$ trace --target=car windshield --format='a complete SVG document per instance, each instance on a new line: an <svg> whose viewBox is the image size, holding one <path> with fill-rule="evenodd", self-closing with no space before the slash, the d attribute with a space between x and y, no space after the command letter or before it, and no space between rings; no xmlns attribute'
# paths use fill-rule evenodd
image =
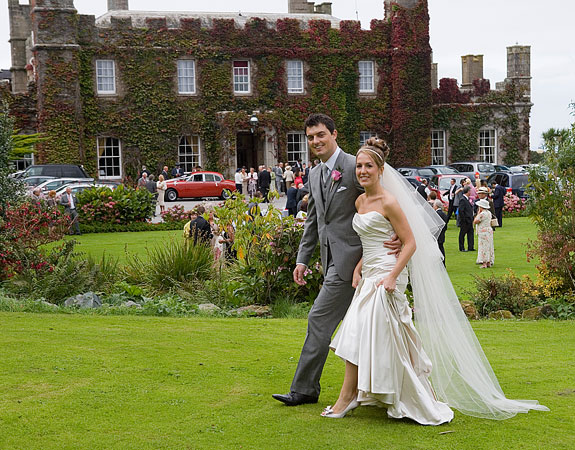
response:
<svg viewBox="0 0 575 450"><path fill-rule="evenodd" d="M478 164L478 170L481 172L495 172L495 169L493 165L489 164Z"/></svg>
<svg viewBox="0 0 575 450"><path fill-rule="evenodd" d="M418 170L418 174L421 176L428 177L432 177L436 172L432 169L423 168Z"/></svg>
<svg viewBox="0 0 575 450"><path fill-rule="evenodd" d="M442 177L439 179L439 183L437 184L439 189L449 189L449 188L451 185L450 180L451 182L451 178L449 177Z"/></svg>
<svg viewBox="0 0 575 450"><path fill-rule="evenodd" d="M518 175L516 175L511 177L511 182L512 186L511 187L515 189L521 188L528 184L529 183L528 176L527 174L524 175L522 174Z"/></svg>

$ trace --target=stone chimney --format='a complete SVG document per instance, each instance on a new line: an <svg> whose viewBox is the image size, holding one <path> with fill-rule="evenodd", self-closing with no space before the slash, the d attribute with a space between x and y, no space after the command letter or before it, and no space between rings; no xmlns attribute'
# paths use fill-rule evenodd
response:
<svg viewBox="0 0 575 450"><path fill-rule="evenodd" d="M128 0L108 0L108 11L123 10L129 10Z"/></svg>
<svg viewBox="0 0 575 450"><path fill-rule="evenodd" d="M466 55L461 57L462 59L462 83L461 88L464 90L469 90L473 89L473 81L477 79L483 79L483 55Z"/></svg>
<svg viewBox="0 0 575 450"><path fill-rule="evenodd" d="M411 9L415 8L421 0L384 0L384 4L385 18L389 20L392 16L392 3L397 5L404 8Z"/></svg>
<svg viewBox="0 0 575 450"><path fill-rule="evenodd" d="M513 46L507 47L507 80L513 81L523 89L523 95L530 97L530 84L531 80L530 69L530 46L513 45Z"/></svg>
<svg viewBox="0 0 575 450"><path fill-rule="evenodd" d="M288 13L293 14L291 13L300 14L308 14L314 12L314 4L310 3L306 0L289 0L288 7Z"/></svg>
<svg viewBox="0 0 575 450"><path fill-rule="evenodd" d="M9 16L11 56L12 64L10 71L12 76L12 93L27 92L27 74L26 70L27 60L27 55L26 40L31 36L30 5L20 5L18 0L9 0L8 4Z"/></svg>
<svg viewBox="0 0 575 450"><path fill-rule="evenodd" d="M331 15L332 13L332 3L330 2L325 2L314 6L316 7L315 8L315 13L318 14L324 14Z"/></svg>

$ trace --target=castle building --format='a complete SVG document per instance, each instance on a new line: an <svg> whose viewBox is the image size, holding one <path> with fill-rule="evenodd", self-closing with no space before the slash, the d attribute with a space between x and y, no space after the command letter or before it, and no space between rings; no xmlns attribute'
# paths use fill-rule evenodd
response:
<svg viewBox="0 0 575 450"><path fill-rule="evenodd" d="M157 169L180 162L187 171L197 166L218 170L229 176L240 166L274 165L279 161L312 160L301 124L311 112L326 112L337 121L339 146L353 153L371 136L381 136L393 145L392 165L419 165L446 161L464 154L459 145L472 157L504 161L509 151L500 149L509 128L499 116L514 108L529 110L529 47L513 50L508 66L513 66L507 80L495 92L488 88L473 56L465 63L462 89L442 80L437 90L437 66L432 65L427 0L385 0L385 19L373 19L369 30L362 30L358 21L341 21L332 15L331 4L289 0L287 14L131 11L127 0L108 0L108 12L98 18L77 13L72 0L31 0L27 6L16 0L9 0L12 59L11 93L0 86L0 96L7 98L21 133L40 132L48 138L38 146L35 163L82 163L91 174L103 179L133 178L142 164ZM495 123L495 152L482 150L482 139L492 145L490 122ZM477 131L476 142L460 130L467 127ZM517 142L528 128L528 113L519 137L513 130ZM482 110L481 121L473 113Z"/></svg>

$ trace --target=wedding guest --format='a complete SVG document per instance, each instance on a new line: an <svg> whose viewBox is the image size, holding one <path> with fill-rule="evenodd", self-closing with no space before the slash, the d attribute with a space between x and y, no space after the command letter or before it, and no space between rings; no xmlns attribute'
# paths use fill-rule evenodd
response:
<svg viewBox="0 0 575 450"><path fill-rule="evenodd" d="M491 226L491 222L492 216L489 203L486 199L477 200L476 204L479 209L479 211L473 222L476 226L478 238L478 247L477 264L481 264L480 268L486 268L491 267L494 263L494 247L493 230Z"/></svg>
<svg viewBox="0 0 575 450"><path fill-rule="evenodd" d="M447 216L443 210L443 204L440 199L435 199L432 205L433 208L445 223L445 224L437 238L438 247L443 256L443 264L446 265L445 256L446 256L444 246L445 238L445 234L447 227L448 220Z"/></svg>
<svg viewBox="0 0 575 450"><path fill-rule="evenodd" d="M159 205L160 209L160 214L164 212L165 212L165 193L167 189L167 185L165 181L165 178L163 174L160 174L158 178L157 187L157 204Z"/></svg>
<svg viewBox="0 0 575 450"><path fill-rule="evenodd" d="M463 196L460 201L458 213L460 229L459 236L459 250L462 252L471 251L475 251L474 246L473 219L473 207L470 201L470 196L471 186L467 183L463 190ZM464 242L467 235L468 250L465 250Z"/></svg>
<svg viewBox="0 0 575 450"><path fill-rule="evenodd" d="M294 172L290 169L293 169L288 164L285 168L285 171L283 175L283 178L285 182L286 186L286 193L288 189L289 190L293 183L295 179Z"/></svg>
<svg viewBox="0 0 575 450"><path fill-rule="evenodd" d="M73 193L71 187L67 187L64 194L60 197L60 204L65 207L65 212L69 217L71 222L71 226L75 230L69 234L81 235L79 224L79 218L77 210L77 198Z"/></svg>
<svg viewBox="0 0 575 450"><path fill-rule="evenodd" d="M493 201L495 212L495 216L498 220L498 227L502 227L503 208L505 204L504 200L506 193L506 188L495 182L492 182L493 197Z"/></svg>
<svg viewBox="0 0 575 450"><path fill-rule="evenodd" d="M250 198L253 198L257 190L258 182L258 175L253 167L251 167L249 172L247 175L248 182L247 191Z"/></svg>
<svg viewBox="0 0 575 450"><path fill-rule="evenodd" d="M243 193L243 181L242 170L244 169L239 168L235 173L235 179L236 191L241 194Z"/></svg>

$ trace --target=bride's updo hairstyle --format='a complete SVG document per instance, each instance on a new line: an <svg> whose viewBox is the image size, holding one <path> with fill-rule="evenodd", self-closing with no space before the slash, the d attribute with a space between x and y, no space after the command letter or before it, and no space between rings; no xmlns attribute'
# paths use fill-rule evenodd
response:
<svg viewBox="0 0 575 450"><path fill-rule="evenodd" d="M367 140L365 145L358 150L357 155L359 155L362 151L370 155L370 156L375 162L379 168L383 167L388 157L390 152L390 148L388 144L382 139L372 137Z"/></svg>

